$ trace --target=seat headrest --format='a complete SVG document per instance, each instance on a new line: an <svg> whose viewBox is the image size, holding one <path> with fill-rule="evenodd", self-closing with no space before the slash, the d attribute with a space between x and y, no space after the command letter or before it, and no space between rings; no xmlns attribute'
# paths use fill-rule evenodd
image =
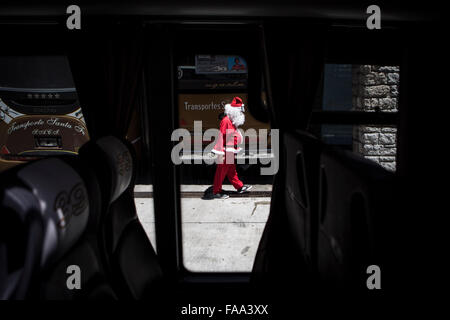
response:
<svg viewBox="0 0 450 320"><path fill-rule="evenodd" d="M27 215L31 212L40 212L40 205L35 196L28 190L19 185L15 184L10 184L12 185L2 186L2 190L0 190L0 205L2 209L8 209L16 213L17 217L22 221L24 221L28 218Z"/></svg>
<svg viewBox="0 0 450 320"><path fill-rule="evenodd" d="M93 233L97 233L100 223L100 219L102 208L102 194L100 185L98 179L97 175L94 169L90 166L86 162L80 161L80 157L66 156L68 157L59 157L57 158L62 159L78 173L84 181L87 192L89 204L89 217L88 224L86 232L91 234Z"/></svg>
<svg viewBox="0 0 450 320"><path fill-rule="evenodd" d="M81 148L79 153L81 157L95 169L102 191L108 191L104 198L109 205L122 195L125 190L129 187L132 181L134 172L134 166L132 154L130 148L123 142L119 139L113 136L105 136L95 141L91 141L87 143Z"/></svg>
<svg viewBox="0 0 450 320"><path fill-rule="evenodd" d="M54 158L49 158L30 163L22 168L17 172L17 176L32 192L40 202L41 212L44 218L45 237L41 263L44 266L51 260L58 258L71 248L84 232L89 218L89 203L85 185L79 174L71 167L66 163L60 159Z"/></svg>

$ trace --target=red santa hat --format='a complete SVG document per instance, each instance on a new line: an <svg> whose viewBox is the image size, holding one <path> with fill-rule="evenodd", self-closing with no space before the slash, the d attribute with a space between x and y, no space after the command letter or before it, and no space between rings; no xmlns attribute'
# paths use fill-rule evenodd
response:
<svg viewBox="0 0 450 320"><path fill-rule="evenodd" d="M229 104L227 104L227 106L236 107L236 108L240 108L242 112L245 111L244 108L245 105L243 103L241 98L239 97L234 97L231 103Z"/></svg>
<svg viewBox="0 0 450 320"><path fill-rule="evenodd" d="M234 97L230 105L233 107L240 107L244 106L244 105L241 98L237 97Z"/></svg>

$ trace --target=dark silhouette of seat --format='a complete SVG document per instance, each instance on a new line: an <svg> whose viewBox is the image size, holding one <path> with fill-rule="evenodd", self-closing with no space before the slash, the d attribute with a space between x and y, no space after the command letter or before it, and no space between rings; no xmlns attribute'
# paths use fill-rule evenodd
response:
<svg viewBox="0 0 450 320"><path fill-rule="evenodd" d="M271 212L263 235L255 262L254 273L255 279L261 279L268 278L272 283L282 282L278 279L283 278L295 287L300 284L306 292L313 284L316 275L318 214L318 202L319 162L322 143L312 135L302 131L292 131L283 134L282 164L274 182L271 209L276 207L276 212Z"/></svg>
<svg viewBox="0 0 450 320"><path fill-rule="evenodd" d="M102 256L108 268L109 275L120 298L135 299L144 299L156 294L162 278L162 272L155 252L137 216L133 193L136 163L131 145L112 136L106 136L94 141L90 141L80 149L80 155L84 162L92 167L99 180L104 207L102 211L100 232Z"/></svg>
<svg viewBox="0 0 450 320"><path fill-rule="evenodd" d="M320 229L318 241L318 268L322 285L326 288L338 289L367 290L366 283L368 276L366 272L368 266L374 264L381 267L385 264L391 233L389 221L397 208L396 202L396 180L394 174L384 169L376 163L348 151L335 149L330 147L324 150L321 156L320 203Z"/></svg>
<svg viewBox="0 0 450 320"><path fill-rule="evenodd" d="M283 133L282 164L274 182L270 215L259 246L253 270L253 279L258 283L268 281L274 287L282 283L298 288L301 283L302 293L320 293L322 288L341 289L362 289L366 291L367 267L373 264L381 267L386 265L388 255L395 254L388 248L395 234L394 225L390 223L392 215L399 210L396 192L397 181L395 175L373 162L351 152L323 144L310 134L299 131Z"/></svg>
<svg viewBox="0 0 450 320"><path fill-rule="evenodd" d="M38 200L29 189L19 183L10 180L11 175L7 174L2 174L0 180L1 185L0 188L0 300L19 299L24 299L28 297L30 287L37 275L40 267L41 255L44 238L44 228L43 219L41 215L41 208Z"/></svg>
<svg viewBox="0 0 450 320"><path fill-rule="evenodd" d="M95 225L96 207L94 198L88 196L87 184L91 188L96 183L92 179L84 180L89 176L84 172L77 173L75 159L48 158L42 160L31 162L19 167L8 173L10 184L20 186L33 195L37 203L42 233L42 239L28 232L26 236L34 238L34 242L39 254L38 264L34 265L33 273L34 277L30 282L25 294L19 298L66 299L70 300L79 298L86 299L104 297L114 298L115 296L107 282L102 269L98 252L96 238L89 235L88 230L90 225ZM67 268L73 265L79 267L82 274L80 278L81 290L71 290L66 284L68 276ZM7 188L6 193L16 192L12 196L20 195L17 190Z"/></svg>
<svg viewBox="0 0 450 320"><path fill-rule="evenodd" d="M89 166L85 166L77 157L66 157L61 159L74 170L82 179L86 188L87 197L89 206L89 218L86 224L85 231L75 246L55 264L47 271L43 275L43 280L40 287L40 297L44 299L72 300L76 299L91 300L105 299L109 300L118 298L112 287L107 276L106 268L102 261L98 235L100 227L100 218L102 207L100 185L94 172ZM66 283L61 281L68 278L67 268L72 265L80 266L81 276L81 290L68 290Z"/></svg>

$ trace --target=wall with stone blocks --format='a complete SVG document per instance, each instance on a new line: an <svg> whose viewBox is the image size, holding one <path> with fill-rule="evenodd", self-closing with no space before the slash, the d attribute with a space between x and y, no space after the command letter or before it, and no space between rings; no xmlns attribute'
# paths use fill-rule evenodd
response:
<svg viewBox="0 0 450 320"><path fill-rule="evenodd" d="M355 65L352 68L352 110L371 112L394 112L398 111L399 67L391 66ZM362 125L353 127L353 150L368 159L375 161L385 168L391 171L395 171L396 167L396 139L397 129L393 126L376 126Z"/></svg>

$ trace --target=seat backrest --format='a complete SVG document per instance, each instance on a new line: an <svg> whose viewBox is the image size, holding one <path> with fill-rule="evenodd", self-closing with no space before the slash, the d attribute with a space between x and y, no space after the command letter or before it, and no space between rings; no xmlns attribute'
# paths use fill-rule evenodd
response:
<svg viewBox="0 0 450 320"><path fill-rule="evenodd" d="M320 140L305 132L297 131L285 133L283 141L284 141L286 167L285 174L285 202L288 224L297 249L296 252L302 254L304 259L308 266L309 271L313 271L316 266L316 244L318 224L318 200L319 164L320 154L322 147Z"/></svg>
<svg viewBox="0 0 450 320"><path fill-rule="evenodd" d="M40 285L40 298L54 300L73 300L77 299L88 300L96 300L100 299L115 300L117 296L112 287L107 275L106 269L102 261L98 234L100 226L100 218L102 207L100 185L94 172L89 166L85 166L77 157L67 157L62 160L73 169L81 177L84 182L86 189L89 208L89 218L84 232L77 243L60 259L42 274ZM69 276L69 269L73 271L72 267L78 267L81 273L80 283L80 288L72 289L68 288L66 283Z"/></svg>
<svg viewBox="0 0 450 320"><path fill-rule="evenodd" d="M330 288L337 288L366 289L367 267L372 264L380 266L384 263L383 251L387 242L386 235L390 234L388 221L390 214L396 209L395 175L373 162L350 152L329 147L325 149L321 156L320 199L320 228L318 242L318 269L324 286Z"/></svg>
<svg viewBox="0 0 450 320"><path fill-rule="evenodd" d="M137 217L133 194L135 170L135 159L131 146L126 142L111 136L107 136L88 143L80 149L80 155L86 164L90 165L98 176L102 192L102 200L105 206L102 212L101 223L101 234L102 244L101 249L112 280L120 298L141 299L156 292L157 286L162 278L162 274L156 254L144 230Z"/></svg>
<svg viewBox="0 0 450 320"><path fill-rule="evenodd" d="M41 255L44 237L44 223L41 215L40 204L36 197L26 188L14 182L7 180L7 175L2 174L0 180L1 184L0 191L0 300L19 299L26 299L29 295L29 288L36 277L40 268Z"/></svg>
<svg viewBox="0 0 450 320"><path fill-rule="evenodd" d="M39 206L39 212L42 222L43 237L40 248L40 256L36 279L31 283L27 296L31 298L54 299L64 299L87 298L101 296L115 297L112 291L105 289L109 285L104 281L100 281L102 273L99 256L95 251L96 239L87 237L86 231L90 225L95 225L95 212L89 211L96 208L94 197L88 195L88 191L96 181L87 179L87 174L82 171L78 172L75 158L67 159L50 158L31 162L14 170L10 177L11 183L23 186L27 190L34 196ZM79 277L81 288L73 288L68 285L69 270L74 267L78 268L83 276Z"/></svg>
<svg viewBox="0 0 450 320"><path fill-rule="evenodd" d="M309 292L314 288L316 276L316 269L318 217L318 196L319 162L322 143L315 137L305 132L299 131L291 131L282 133L281 138L282 145L280 157L280 169L276 175L273 184L270 213L259 245L252 272L252 281L257 285L265 286L270 289L285 290L287 285L296 290L300 288L302 292Z"/></svg>
<svg viewBox="0 0 450 320"><path fill-rule="evenodd" d="M113 136L106 136L96 140L90 141L80 148L79 154L83 163L93 169L100 184L103 205L106 208L120 196L124 192L131 187L134 180L134 170L135 164L131 149L124 143L127 143Z"/></svg>
<svg viewBox="0 0 450 320"><path fill-rule="evenodd" d="M28 187L41 203L42 210L42 214L45 218L45 236L41 264L43 268L56 260L69 250L82 235L87 225L89 217L89 205L86 187L81 177L70 166L59 159L55 158L49 158L30 163L16 172L17 177L22 183Z"/></svg>

